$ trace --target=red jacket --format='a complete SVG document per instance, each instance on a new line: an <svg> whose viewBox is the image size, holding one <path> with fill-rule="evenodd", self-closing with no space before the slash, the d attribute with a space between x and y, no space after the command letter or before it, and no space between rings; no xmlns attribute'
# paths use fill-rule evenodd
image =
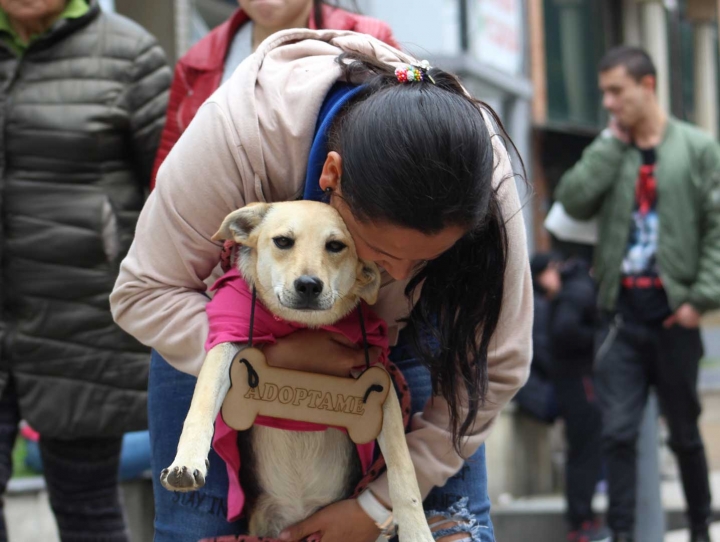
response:
<svg viewBox="0 0 720 542"><path fill-rule="evenodd" d="M225 22L214 29L190 49L177 63L171 87L166 119L152 174L151 188L154 187L157 171L165 158L204 102L219 86L222 79L225 58L233 38L240 26L250 19L240 8ZM381 21L328 6L323 6L324 29L347 30L371 35L394 47L399 48L388 25ZM314 18L310 15L309 28L316 29Z"/></svg>

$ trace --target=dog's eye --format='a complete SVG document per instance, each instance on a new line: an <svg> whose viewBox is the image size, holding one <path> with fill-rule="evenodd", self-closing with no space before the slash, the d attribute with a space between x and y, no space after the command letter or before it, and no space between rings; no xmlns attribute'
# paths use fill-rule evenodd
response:
<svg viewBox="0 0 720 542"><path fill-rule="evenodd" d="M290 238L282 236L273 238L274 244L280 249L287 249L291 248L294 244L294 240Z"/></svg>
<svg viewBox="0 0 720 542"><path fill-rule="evenodd" d="M339 241L331 241L326 244L326 250L327 250L332 253L338 253L345 249L346 245L343 243Z"/></svg>

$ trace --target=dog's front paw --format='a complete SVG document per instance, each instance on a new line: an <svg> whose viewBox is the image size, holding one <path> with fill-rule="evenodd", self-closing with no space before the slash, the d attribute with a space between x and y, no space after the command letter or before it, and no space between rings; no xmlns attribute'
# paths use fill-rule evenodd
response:
<svg viewBox="0 0 720 542"><path fill-rule="evenodd" d="M161 484L167 489L173 491L191 491L196 490L204 486L209 461L205 460L205 466L198 468L192 466L178 465L172 465L168 468L163 470L160 477Z"/></svg>

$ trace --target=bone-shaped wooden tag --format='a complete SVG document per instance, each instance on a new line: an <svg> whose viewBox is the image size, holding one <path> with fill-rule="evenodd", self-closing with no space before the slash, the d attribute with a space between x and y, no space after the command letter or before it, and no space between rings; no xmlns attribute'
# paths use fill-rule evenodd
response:
<svg viewBox="0 0 720 542"><path fill-rule="evenodd" d="M230 371L231 385L223 404L221 412L224 421L229 427L240 431L250 429L258 415L346 428L352 441L358 444L363 444L376 439L382 428L383 418L383 405L388 395L391 384L390 376L385 369L379 366L372 366L356 379L317 374L288 369L270 367L261 351L254 348L246 348L238 353L233 360Z"/></svg>

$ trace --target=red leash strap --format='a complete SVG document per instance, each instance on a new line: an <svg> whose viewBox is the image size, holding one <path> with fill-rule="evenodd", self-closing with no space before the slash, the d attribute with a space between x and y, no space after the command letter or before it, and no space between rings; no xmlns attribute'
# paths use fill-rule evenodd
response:
<svg viewBox="0 0 720 542"><path fill-rule="evenodd" d="M232 240L226 240L223 245L220 257L220 261L222 270L226 273L236 264L237 256L237 244Z"/></svg>

